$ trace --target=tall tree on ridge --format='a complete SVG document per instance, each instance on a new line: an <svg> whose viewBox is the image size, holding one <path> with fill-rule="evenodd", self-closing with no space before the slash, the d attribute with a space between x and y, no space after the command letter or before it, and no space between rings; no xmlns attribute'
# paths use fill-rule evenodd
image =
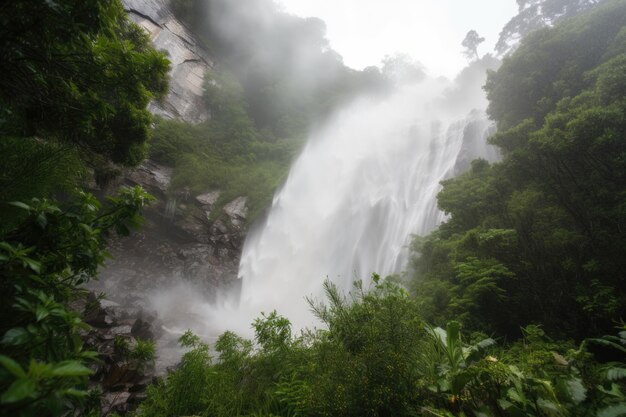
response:
<svg viewBox="0 0 626 417"><path fill-rule="evenodd" d="M479 57L477 49L480 44L485 41L485 38L480 36L475 30L470 30L466 35L466 36L462 42L462 46L467 49L465 49L464 54L470 59L479 59Z"/></svg>

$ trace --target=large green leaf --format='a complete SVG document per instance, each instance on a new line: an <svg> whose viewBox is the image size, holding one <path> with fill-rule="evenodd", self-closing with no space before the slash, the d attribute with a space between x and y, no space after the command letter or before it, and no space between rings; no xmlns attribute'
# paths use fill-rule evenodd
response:
<svg viewBox="0 0 626 417"><path fill-rule="evenodd" d="M4 335L1 342L2 344L15 346L20 345L25 343L29 340L30 336L27 330L21 327L17 327L19 328L14 328L7 331Z"/></svg>
<svg viewBox="0 0 626 417"><path fill-rule="evenodd" d="M607 370L607 379L611 381L614 381L626 378L626 368L616 367L614 367Z"/></svg>
<svg viewBox="0 0 626 417"><path fill-rule="evenodd" d="M31 259L32 258L23 257L22 259L25 264L31 269L35 272L39 274L42 270L42 266L41 262Z"/></svg>
<svg viewBox="0 0 626 417"><path fill-rule="evenodd" d="M52 375L55 376L67 377L76 376L84 376L89 375L93 372L78 361L70 361L66 362L63 362L57 365L52 371Z"/></svg>
<svg viewBox="0 0 626 417"><path fill-rule="evenodd" d="M44 319L49 316L50 312L44 305L38 305L36 308L36 319L38 322Z"/></svg>
<svg viewBox="0 0 626 417"><path fill-rule="evenodd" d="M579 404L587 398L587 391L583 384L581 379L577 378L572 379L567 381L566 386L571 399L574 404Z"/></svg>
<svg viewBox="0 0 626 417"><path fill-rule="evenodd" d="M29 379L24 378L20 378L13 382L9 388L2 394L1 398L1 402L5 404L18 402L27 398L35 395L36 391L36 386L35 382Z"/></svg>
<svg viewBox="0 0 626 417"><path fill-rule="evenodd" d="M556 403L552 401L541 398L537 399L537 404L542 411L546 414L552 416L559 416L563 415L560 406Z"/></svg>
<svg viewBox="0 0 626 417"><path fill-rule="evenodd" d="M4 355L0 355L0 364L6 368L10 373L19 378L22 378L26 376L25 372L19 364L12 359Z"/></svg>
<svg viewBox="0 0 626 417"><path fill-rule="evenodd" d="M10 202L7 204L26 210L30 210L31 208L30 206L22 202L16 201L12 202Z"/></svg>

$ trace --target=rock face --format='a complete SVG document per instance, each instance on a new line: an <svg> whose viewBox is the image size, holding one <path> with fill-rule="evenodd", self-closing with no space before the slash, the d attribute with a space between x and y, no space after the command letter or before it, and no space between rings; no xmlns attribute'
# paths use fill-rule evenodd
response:
<svg viewBox="0 0 626 417"><path fill-rule="evenodd" d="M209 211L212 207L218 200L221 194L222 193L218 190L214 191L212 191L207 193L196 196L195 199L202 207L208 206Z"/></svg>
<svg viewBox="0 0 626 417"><path fill-rule="evenodd" d="M135 169L131 170L101 193L101 198L123 185L133 186L140 185L157 198L143 213L145 222L141 229L127 237L111 239L109 250L113 258L107 261L100 273L100 279L89 284L92 291L105 293L108 301L101 302L101 308L91 313L87 318L88 323L101 330L98 337L109 341L118 336L130 336L143 339L156 339L157 345L156 373L163 373L181 358L177 340L180 335L169 330L188 325L185 314L197 314L185 311L189 301L183 296L168 297L174 307L162 307L155 299L182 288L192 289L194 297L199 297L204 302L212 302L219 293L237 291L240 285L237 276L239 262L246 231L247 198L240 197L228 202L221 209L220 190L210 190L193 196L188 188L173 191L170 185L173 169L147 161ZM111 396L112 409L121 410L129 406L138 396ZM142 311L153 311L158 318L158 324L140 315ZM119 312L134 312L135 316L120 318ZM121 398L124 404L118 404Z"/></svg>
<svg viewBox="0 0 626 417"><path fill-rule="evenodd" d="M147 160L137 168L128 172L125 179L130 185L141 185L144 189L158 198L162 199L166 198L166 193L170 184L172 175L172 168L166 167Z"/></svg>
<svg viewBox="0 0 626 417"><path fill-rule="evenodd" d="M202 98L204 74L214 65L208 53L198 45L190 31L174 16L169 7L169 0L123 0L123 4L131 19L147 31L156 49L166 51L172 66L171 73L170 92L162 102L151 102L149 109L155 114L172 119L179 119L192 123L198 123L209 119L209 112Z"/></svg>
<svg viewBox="0 0 626 417"><path fill-rule="evenodd" d="M156 201L144 210L145 225L129 237L113 240L110 249L113 256L101 273L102 278L95 288L108 294L115 301L123 305L140 302L148 290L169 285L178 280L199 283L210 296L237 278L237 270L245 233L245 221L247 213L246 198L241 196L226 204L218 215L211 216L220 196L220 190L211 190L193 197L187 188L168 193L172 173L172 169L147 160L136 169L129 171L117 183L110 186L109 193L123 185L139 185L156 197Z"/></svg>
<svg viewBox="0 0 626 417"><path fill-rule="evenodd" d="M90 350L97 352L99 361L93 362L90 366L93 373L90 378L90 386L99 387L103 392L101 399L101 412L103 416L131 411L146 397L145 391L148 385L154 381L155 375L154 361L135 359L131 353L132 349L138 344L138 340L153 341L160 335L158 322L155 313L151 313L139 308L129 308L107 300L99 300L92 291L86 298L79 299L74 303L73 308L82 312L86 322L92 328L83 334L83 339Z"/></svg>
<svg viewBox="0 0 626 417"><path fill-rule="evenodd" d="M247 197L239 197L224 206L223 211L230 217L232 221L239 220L245 220L247 213L247 207L246 205L247 201Z"/></svg>
<svg viewBox="0 0 626 417"><path fill-rule="evenodd" d="M457 176L469 170L471 166L471 162L477 158L481 158L485 159L491 163L500 160L500 154L498 150L495 146L489 145L484 149L488 137L495 133L495 127L485 118L478 118L468 123L467 123L463 131L463 141L457 159L453 168L452 175Z"/></svg>

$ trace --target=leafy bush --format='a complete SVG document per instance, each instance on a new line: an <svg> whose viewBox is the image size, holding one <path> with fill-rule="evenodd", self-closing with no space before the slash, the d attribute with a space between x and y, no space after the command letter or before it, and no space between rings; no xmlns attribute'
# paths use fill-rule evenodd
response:
<svg viewBox="0 0 626 417"><path fill-rule="evenodd" d="M139 226L139 211L152 198L140 188L121 190L118 196L110 198L105 209L92 195L80 192L77 200L62 208L52 201L33 199L30 204L12 203L26 213L26 218L19 226L3 235L0 242L0 316L4 318L0 324L2 353L0 360L0 402L4 410L11 415L27 416L71 414L85 406L87 395L86 377L92 372L85 365L97 357L97 352L85 351L79 332L89 329L77 312L69 308L70 302L86 295L79 287L95 276L106 255L105 250L107 239L113 231L122 235L129 234L129 228Z"/></svg>
<svg viewBox="0 0 626 417"><path fill-rule="evenodd" d="M137 339L136 344L129 353L129 357L134 360L138 361L142 363L154 362L156 358L156 346L155 342L151 340L147 340Z"/></svg>
<svg viewBox="0 0 626 417"><path fill-rule="evenodd" d="M3 58L0 64L0 137L32 138L69 144L95 165L101 164L103 159L130 165L138 164L145 155L144 143L147 139L151 117L146 107L150 100L162 97L168 90L167 76L169 63L164 54L151 47L149 38L145 31L130 21L119 0L97 0L91 1L59 0L52 2L36 2L17 0L6 4L0 11L3 33L0 43Z"/></svg>
<svg viewBox="0 0 626 417"><path fill-rule="evenodd" d="M77 151L70 146L52 141L43 141L32 138L1 137L0 142L0 152L2 159L0 166L0 217L4 220L0 224L0 235L16 226L25 213L20 209L5 203L12 201L27 201L34 197L46 197L55 192L64 192L70 194L80 179L84 178L86 171Z"/></svg>
<svg viewBox="0 0 626 417"><path fill-rule="evenodd" d="M231 332L224 333L215 344L216 359L211 358L209 346L188 331L181 339L182 345L191 349L183 358L180 368L157 385L150 387L148 398L137 412L139 416L193 415L202 416L263 415L286 416L506 416L585 416L621 410L625 378L623 332L619 336L586 341L577 350L572 344L551 342L537 326L527 327L525 339L509 347L498 346L493 339L478 336L470 343L464 342L459 322L450 321L444 329L426 325L420 318L418 304L398 285L375 276L373 287L367 290L358 282L347 298L330 283L326 284L326 303L310 302L313 310L324 325L324 330L306 330L297 336L292 335L290 321L274 312L262 316L254 322L255 342L240 337ZM593 343L610 346L622 352L621 360L598 365L587 346Z"/></svg>

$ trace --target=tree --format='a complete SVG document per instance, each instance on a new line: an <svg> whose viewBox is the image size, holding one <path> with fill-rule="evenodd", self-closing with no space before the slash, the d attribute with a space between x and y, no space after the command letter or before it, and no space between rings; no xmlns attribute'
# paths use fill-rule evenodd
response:
<svg viewBox="0 0 626 417"><path fill-rule="evenodd" d="M438 200L439 207L450 216L437 232L419 243L416 275L420 278L415 290L427 306L427 319L443 320L456 318L467 326L516 337L519 327L539 322L550 334L576 338L610 331L614 321L624 316L626 307L624 246L626 159L624 136L626 129L626 106L623 99L626 82L626 45L623 40L626 5L623 1L608 1L590 12L528 36L511 56L507 57L497 72L491 72L485 87L490 103L487 111L498 126L498 132L489 140L503 150L503 161L492 165L480 160L474 161L470 171L456 178L444 181Z"/></svg>
<svg viewBox="0 0 626 417"><path fill-rule="evenodd" d="M67 143L80 150L84 159L89 160L93 165L107 160L132 165L142 160L151 117L146 107L150 100L159 98L167 92L167 75L169 63L164 54L153 49L146 33L129 20L119 0L60 0L54 1L34 0L16 0L0 5L0 124L0 137L35 137L41 140Z"/></svg>
<svg viewBox="0 0 626 417"><path fill-rule="evenodd" d="M382 75L389 81L393 83L409 83L421 81L425 78L425 73L423 65L408 55L403 53L397 53L393 55L386 55L382 61Z"/></svg>
<svg viewBox="0 0 626 417"><path fill-rule="evenodd" d="M462 46L467 49L463 53L470 59L474 58L479 60L479 57L477 49L479 45L485 41L485 38L481 37L475 30L470 30L466 35L466 36L462 42Z"/></svg>
<svg viewBox="0 0 626 417"><path fill-rule="evenodd" d="M507 54L515 48L520 39L532 32L541 28L552 26L559 20L579 14L605 0L517 0L518 8L518 14L509 21L504 27L499 35L499 39L495 47L496 52L500 56Z"/></svg>

